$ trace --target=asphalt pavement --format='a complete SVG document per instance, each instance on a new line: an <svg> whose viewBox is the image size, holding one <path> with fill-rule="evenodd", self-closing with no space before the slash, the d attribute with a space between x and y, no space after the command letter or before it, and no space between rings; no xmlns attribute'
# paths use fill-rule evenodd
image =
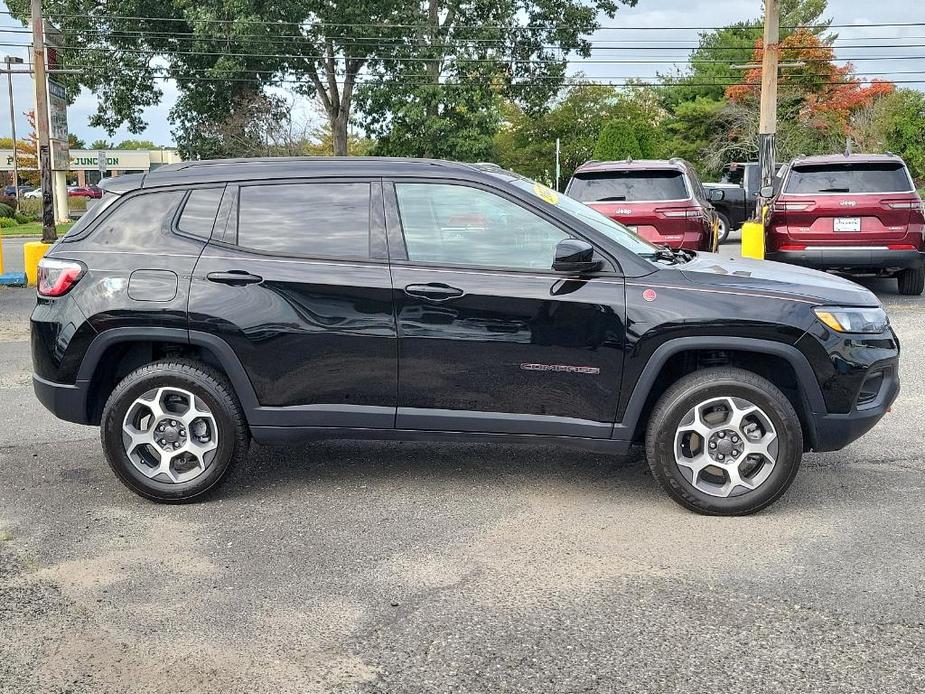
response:
<svg viewBox="0 0 925 694"><path fill-rule="evenodd" d="M897 296L894 281L865 282L883 299L902 343L902 394L891 412L872 432L840 453L808 454L791 491L765 512L746 518L708 518L687 512L664 496L638 456L624 459L545 447L328 441L284 450L254 446L247 462L210 502L170 507L146 502L119 485L105 464L96 429L58 422L32 396L27 321L33 300L32 290L0 289L0 692L248 692L920 692L925 690L925 424L925 331L922 299Z"/></svg>

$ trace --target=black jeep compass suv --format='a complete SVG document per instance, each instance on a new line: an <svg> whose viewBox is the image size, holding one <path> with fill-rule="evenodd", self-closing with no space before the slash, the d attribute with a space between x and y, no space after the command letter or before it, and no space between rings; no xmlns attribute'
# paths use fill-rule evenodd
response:
<svg viewBox="0 0 925 694"><path fill-rule="evenodd" d="M898 342L875 295L851 282L808 269L654 246L578 202L498 167L411 159L305 159L192 161L107 181L105 197L42 259L32 329L35 391L42 402L61 419L101 426L102 447L115 474L135 492L160 502L194 499L213 488L246 453L250 438L271 445L319 437L552 442L619 454L642 442L654 476L677 502L698 512L728 515L755 512L779 498L794 478L804 450L838 450L866 432L884 415L898 392Z"/></svg>

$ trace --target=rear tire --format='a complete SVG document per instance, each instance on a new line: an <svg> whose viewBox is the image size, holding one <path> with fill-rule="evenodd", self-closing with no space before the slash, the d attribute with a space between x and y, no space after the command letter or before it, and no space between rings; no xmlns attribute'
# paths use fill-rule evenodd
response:
<svg viewBox="0 0 925 694"><path fill-rule="evenodd" d="M718 231L718 238L717 243L722 244L728 239L731 229L729 218L723 213L717 212L719 226Z"/></svg>
<svg viewBox="0 0 925 694"><path fill-rule="evenodd" d="M731 516L751 514L765 508L783 495L797 474L803 451L802 428L796 412L787 397L769 381L752 372L732 367L719 367L700 370L681 378L662 395L650 415L645 442L647 461L654 476L673 500L688 509L701 514Z"/></svg>
<svg viewBox="0 0 925 694"><path fill-rule="evenodd" d="M182 503L201 497L218 485L233 466L243 460L249 447L249 431L240 405L229 382L221 373L200 362L184 359L169 359L148 364L128 374L115 388L105 404L101 421L101 439L106 458L118 478L136 494L160 503Z"/></svg>
<svg viewBox="0 0 925 694"><path fill-rule="evenodd" d="M921 295L925 289L925 266L917 268L903 270L897 276L899 293L903 295Z"/></svg>

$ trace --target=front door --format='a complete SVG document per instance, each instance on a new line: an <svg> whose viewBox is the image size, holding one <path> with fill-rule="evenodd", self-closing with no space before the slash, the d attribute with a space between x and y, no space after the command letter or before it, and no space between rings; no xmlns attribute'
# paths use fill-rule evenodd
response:
<svg viewBox="0 0 925 694"><path fill-rule="evenodd" d="M190 328L219 336L230 346L242 364L253 387L259 407L249 415L250 425L393 428L396 404L397 343L382 217L381 185L377 180L343 180L318 182L301 181L229 186L217 226L195 269L190 294Z"/></svg>
<svg viewBox="0 0 925 694"><path fill-rule="evenodd" d="M610 437L621 385L624 337L624 283L614 269L590 280L551 271L556 243L573 235L546 217L511 198L472 185L397 181L385 187L394 295L399 335L399 406L396 426L407 429Z"/></svg>

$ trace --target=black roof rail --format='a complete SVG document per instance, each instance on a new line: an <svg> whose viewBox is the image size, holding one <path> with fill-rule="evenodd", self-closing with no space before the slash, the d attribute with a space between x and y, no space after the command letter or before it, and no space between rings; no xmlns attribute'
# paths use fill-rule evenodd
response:
<svg viewBox="0 0 925 694"><path fill-rule="evenodd" d="M152 174L176 172L205 167L214 167L238 165L264 165L300 163L337 162L385 161L395 163L430 164L436 166L471 166L465 163L434 159L399 157L317 156L296 156L290 157L234 158L223 159L193 160L174 163L161 166L151 171Z"/></svg>

